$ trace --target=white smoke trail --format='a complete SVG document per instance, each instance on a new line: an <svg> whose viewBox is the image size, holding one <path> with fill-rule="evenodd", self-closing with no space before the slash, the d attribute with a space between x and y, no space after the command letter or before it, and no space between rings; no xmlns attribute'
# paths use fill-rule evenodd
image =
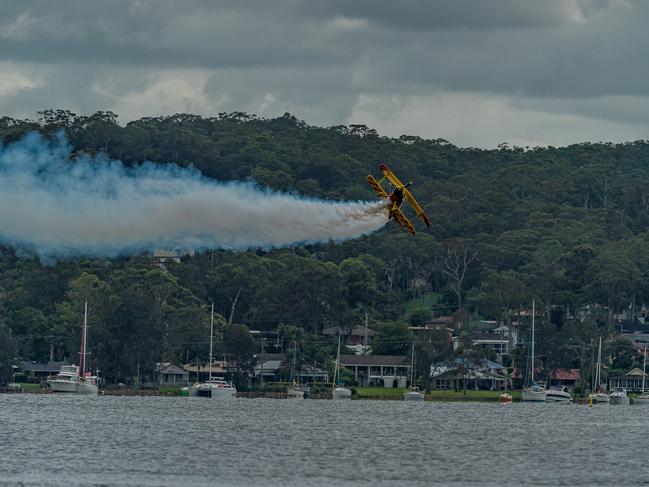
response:
<svg viewBox="0 0 649 487"><path fill-rule="evenodd" d="M354 238L380 229L388 221L384 202L331 202L259 189L251 183L222 183L204 177L196 170L181 168L172 164L163 165L148 163L132 168L101 155L96 157L82 156L70 161L71 149L63 135L50 142L36 133L30 133L18 142L0 147L0 242L33 251L42 257L59 257L81 255L112 256L161 248L230 249L271 248Z"/></svg>

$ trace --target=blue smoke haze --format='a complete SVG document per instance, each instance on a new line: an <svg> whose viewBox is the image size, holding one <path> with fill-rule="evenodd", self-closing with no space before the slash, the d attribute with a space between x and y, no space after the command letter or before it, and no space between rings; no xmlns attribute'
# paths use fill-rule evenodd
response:
<svg viewBox="0 0 649 487"><path fill-rule="evenodd" d="M340 241L371 233L381 228L388 221L384 202L332 202L262 189L249 182L219 182L205 177L197 170L170 164L145 163L131 168L103 154L92 157L86 154L72 154L73 149L62 132L50 141L33 131L17 142L7 145L0 143L0 243L36 253L43 259L85 256L109 257L141 253L159 248L212 249L244 250L254 248L278 248L333 240Z"/></svg>

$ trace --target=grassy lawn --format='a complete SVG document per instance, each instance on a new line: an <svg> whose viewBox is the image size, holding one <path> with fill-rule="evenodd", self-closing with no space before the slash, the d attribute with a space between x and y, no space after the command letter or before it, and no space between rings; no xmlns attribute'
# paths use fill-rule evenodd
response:
<svg viewBox="0 0 649 487"><path fill-rule="evenodd" d="M395 399L397 398L401 399L406 389L402 388L393 388L371 387L356 387L357 392L359 398L391 398Z"/></svg>
<svg viewBox="0 0 649 487"><path fill-rule="evenodd" d="M502 391L467 390L465 395L462 391L454 392L456 391L433 390L431 393L426 395L426 400L449 401L497 401ZM402 399L404 393L406 389L400 388L362 387L357 387L358 399ZM520 400L520 392L510 392L513 396L514 401Z"/></svg>
<svg viewBox="0 0 649 487"><path fill-rule="evenodd" d="M463 391L444 390L434 390L425 397L428 399L444 401L497 401L502 391L474 390L467 390L465 395ZM518 390L513 392L509 391L512 396L514 401L520 400L521 394Z"/></svg>

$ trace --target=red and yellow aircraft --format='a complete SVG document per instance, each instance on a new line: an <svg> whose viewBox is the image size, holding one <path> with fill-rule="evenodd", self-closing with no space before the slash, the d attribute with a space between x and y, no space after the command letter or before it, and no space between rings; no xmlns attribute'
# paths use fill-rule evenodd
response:
<svg viewBox="0 0 649 487"><path fill-rule="evenodd" d="M389 213L389 217L394 219L401 227L405 229L414 236L416 232L413 225L400 209L404 199L412 206L418 216L421 217L425 224L430 228L430 221L425 213L407 188L413 183L411 182L404 185L385 164L380 164L379 169L384 175L378 182L372 174L367 177L369 183L377 193L380 198L389 199L389 203L388 207ZM387 179L394 188L391 194L388 195L380 183Z"/></svg>

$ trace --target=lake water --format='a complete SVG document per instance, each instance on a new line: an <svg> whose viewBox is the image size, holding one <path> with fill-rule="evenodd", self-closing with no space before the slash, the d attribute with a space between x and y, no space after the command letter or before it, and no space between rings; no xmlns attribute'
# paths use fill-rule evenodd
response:
<svg viewBox="0 0 649 487"><path fill-rule="evenodd" d="M639 407L536 404L434 403L409 403L390 401L354 401L239 399L221 401L198 398L32 395L0 395L0 485L129 485L290 486L461 485L468 484L505 485L533 484L552 485L636 485L649 483L649 463L646 459L649 408Z"/></svg>

